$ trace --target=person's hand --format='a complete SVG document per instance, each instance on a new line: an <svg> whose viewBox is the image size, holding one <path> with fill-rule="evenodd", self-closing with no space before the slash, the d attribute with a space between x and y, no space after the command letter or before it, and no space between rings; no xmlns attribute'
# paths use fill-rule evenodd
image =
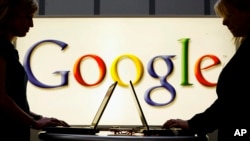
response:
<svg viewBox="0 0 250 141"><path fill-rule="evenodd" d="M163 128L167 128L165 129L170 128L177 128L188 129L189 127L188 122L186 120L178 119L169 119L171 120L167 120L163 125Z"/></svg>
<svg viewBox="0 0 250 141"><path fill-rule="evenodd" d="M34 125L32 125L32 128L35 129L39 130L47 126L60 126L69 127L69 123L68 125L65 121L59 120L55 118L42 117L41 119L35 121Z"/></svg>

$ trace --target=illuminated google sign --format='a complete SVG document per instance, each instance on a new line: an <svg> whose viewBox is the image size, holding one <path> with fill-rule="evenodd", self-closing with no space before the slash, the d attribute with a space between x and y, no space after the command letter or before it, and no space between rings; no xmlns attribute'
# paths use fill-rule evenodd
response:
<svg viewBox="0 0 250 141"><path fill-rule="evenodd" d="M233 54L235 50L230 32L221 23L223 19L212 17L132 17L97 17L36 17L34 20L34 28L31 29L25 38L18 38L16 42L16 47L19 52L19 56L27 72L29 80L27 87L27 95L32 111L35 111L45 116L51 116L63 119L69 123L79 125L90 123L105 93L107 87L114 81L118 81L118 85L113 95L102 120L107 125L121 124L128 125L136 125L140 123L136 109L131 98L131 89L127 86L130 79L134 82L137 94L147 118L152 125L162 125L166 120L174 117L187 119L197 113L204 111L208 106L212 104L217 97L215 90L216 83L219 73Z"/></svg>
<svg viewBox="0 0 250 141"><path fill-rule="evenodd" d="M150 59L147 65L147 70L148 74L152 77L160 80L160 86L151 87L146 91L145 96L145 101L149 104L155 106L161 106L166 105L172 102L176 95L176 91L173 85L170 84L167 80L168 76L172 73L174 69L174 65L172 59L176 55L160 55L154 57ZM93 86L97 85L103 81L106 75L107 69L105 62L102 58L97 55L93 54L87 54L80 57L75 63L73 68L73 72L75 80L80 84L84 86ZM27 72L29 80L32 84L38 87L43 88L53 88L62 87L68 85L69 71L56 71L53 73L61 75L61 83L56 85L48 85L41 82L35 77L32 71L30 63L31 58L32 54L37 47L43 43L50 43L55 44L63 50L69 45L64 42L57 40L43 40L35 44L28 50L24 59L24 66ZM199 83L207 87L211 87L216 86L216 83L210 82L203 77L202 70L204 70L216 66L220 64L219 58L212 54L208 54L200 57L196 62L194 68L195 76ZM133 82L136 83L140 82L143 76L144 70L143 64L141 60L136 56L132 54L126 54L119 56L114 60L110 69L110 73L113 80L118 82L121 86L128 86L120 79L119 74L117 70L117 66L120 60L125 59L130 59L134 64L136 68L136 77ZM98 65L99 71L99 76L98 80L94 83L90 84L82 77L80 68L81 62L86 59L91 59L95 60ZM186 86L193 85L189 82L188 75L188 56L189 42L189 38L185 38L178 40L181 44L182 50L182 76L181 85ZM158 103L152 100L150 95L153 90L158 88L164 88L170 93L171 97L167 102L163 103ZM162 59L166 64L168 69L167 74L161 76L157 74L154 67L154 62L158 59ZM201 68L201 64L204 59L210 59L213 63L205 67Z"/></svg>

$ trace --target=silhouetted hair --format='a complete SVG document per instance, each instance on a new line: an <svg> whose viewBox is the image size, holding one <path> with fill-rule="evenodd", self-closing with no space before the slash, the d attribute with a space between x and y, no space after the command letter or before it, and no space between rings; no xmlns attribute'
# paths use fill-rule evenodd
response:
<svg viewBox="0 0 250 141"><path fill-rule="evenodd" d="M28 14L35 14L35 13L38 9L38 4L36 0L0 0L0 36L2 37L7 35L9 31L7 24L9 19L14 17L14 16L19 14L17 13L21 11L20 10Z"/></svg>
<svg viewBox="0 0 250 141"><path fill-rule="evenodd" d="M227 8L228 5L232 6L239 10L250 14L250 0L218 0L214 6L214 9L217 15L224 18L225 17L228 15ZM246 37L234 37L236 47L237 46L239 46Z"/></svg>

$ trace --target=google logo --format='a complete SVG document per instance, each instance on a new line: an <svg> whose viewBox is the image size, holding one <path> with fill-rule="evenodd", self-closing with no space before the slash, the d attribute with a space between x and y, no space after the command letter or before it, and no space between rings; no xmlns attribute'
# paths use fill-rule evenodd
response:
<svg viewBox="0 0 250 141"><path fill-rule="evenodd" d="M160 55L152 58L148 61L147 68L147 73L152 77L160 80L160 85L149 88L145 93L144 98L146 102L150 105L155 106L164 106L169 104L174 101L176 95L176 91L174 87L167 81L169 76L174 71L174 65L172 59L176 55ZM107 74L107 67L104 60L96 54L87 54L78 58L74 63L73 71L73 75L76 81L80 84L87 87L99 85L103 81ZM24 59L24 67L27 73L30 82L34 85L41 88L56 88L66 86L68 85L69 74L70 70L62 71L55 71L54 73L61 76L61 83L54 85L48 85L38 80L32 71L30 62L32 54L38 46L39 46L43 43L50 43L55 44L63 50L69 45L63 41L55 40L42 40L32 45L26 53ZM110 74L113 80L118 81L118 85L126 87L128 84L122 81L117 70L119 62L124 59L128 59L132 61L136 68L136 76L133 81L134 85L140 82L145 72L142 61L136 56L132 54L122 54L115 58L114 59L110 68ZM206 54L197 59L194 68L194 73L196 78L199 83L207 87L211 87L216 86L216 83L210 82L203 77L202 71L216 66L221 63L218 57L214 55L210 54ZM183 38L178 40L180 42L182 50L181 55L181 85L186 86L193 85L189 82L188 73L188 59L189 38ZM94 60L97 64L99 69L99 77L95 83L89 83L82 77L80 69L81 64L85 59L90 59ZM153 101L151 97L151 93L158 88L163 88L167 90L170 94L171 98L164 103L160 103ZM154 65L156 60L160 59L164 61L168 69L166 74L162 76L157 74ZM206 59L212 60L212 63L204 67L201 67L202 62Z"/></svg>

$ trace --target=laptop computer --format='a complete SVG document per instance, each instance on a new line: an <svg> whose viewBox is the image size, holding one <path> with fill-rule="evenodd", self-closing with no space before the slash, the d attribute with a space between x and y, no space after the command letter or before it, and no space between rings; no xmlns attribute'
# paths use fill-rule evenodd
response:
<svg viewBox="0 0 250 141"><path fill-rule="evenodd" d="M142 133L147 136L170 136L183 135L187 136L188 135L194 135L194 133L192 131L188 130L184 130L179 128L175 128L167 129L162 128L162 126L149 126L143 111L137 96L135 89L131 80L129 81L132 92L132 96L135 102L137 110L141 120L143 126L136 129L137 131Z"/></svg>
<svg viewBox="0 0 250 141"><path fill-rule="evenodd" d="M109 101L112 95L117 84L117 81L116 81L110 85L103 99L101 104L98 109L97 113L95 115L94 119L92 121L91 125L87 126L77 126L63 127L59 126L53 127L46 127L41 130L44 131L47 133L67 134L78 134L93 135L99 132L99 130L97 128L99 122Z"/></svg>

